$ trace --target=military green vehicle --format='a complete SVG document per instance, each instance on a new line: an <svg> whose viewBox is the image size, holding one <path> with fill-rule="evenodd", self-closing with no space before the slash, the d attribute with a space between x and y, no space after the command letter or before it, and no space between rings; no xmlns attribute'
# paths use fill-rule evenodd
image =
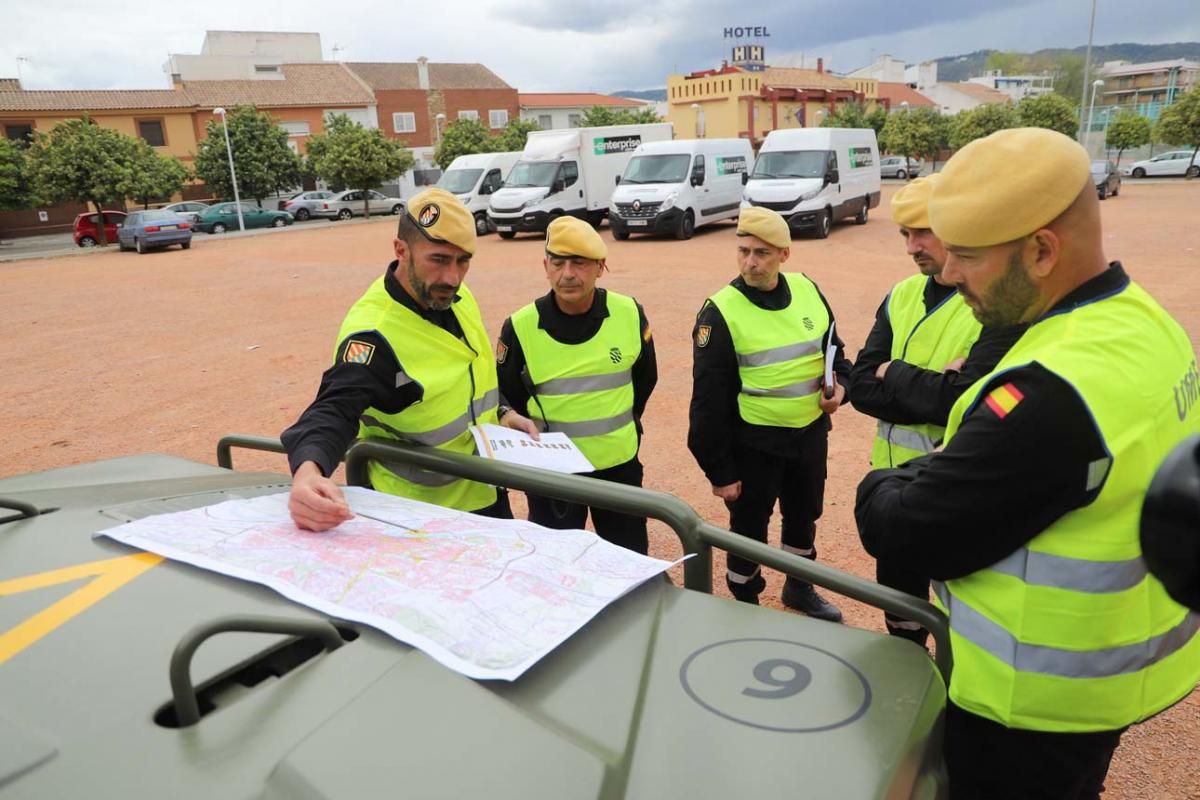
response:
<svg viewBox="0 0 1200 800"><path fill-rule="evenodd" d="M0 479L0 798L534 798L934 798L946 795L940 752L949 648L944 617L926 603L704 524L689 506L669 495L433 451L365 441L347 453L348 482L364 486L366 459L379 457L665 520L695 556L685 563L685 589L656 578L624 596L514 682L473 681L370 627L327 618L264 587L142 553L92 533L132 519L287 489L286 474L232 472L232 447L280 450L278 441L228 436L219 446L219 467L158 454L122 458ZM934 632L940 662L906 640L713 597L711 593L711 547L726 549L925 624Z"/></svg>

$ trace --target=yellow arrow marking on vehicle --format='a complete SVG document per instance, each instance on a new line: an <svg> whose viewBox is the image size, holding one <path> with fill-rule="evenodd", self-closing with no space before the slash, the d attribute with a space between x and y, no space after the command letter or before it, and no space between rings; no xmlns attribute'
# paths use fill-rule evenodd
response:
<svg viewBox="0 0 1200 800"><path fill-rule="evenodd" d="M163 560L162 556L150 553L138 554L92 562L7 580L0 581L0 597L12 595L92 577L88 583L7 631L0 634L0 665L6 661L125 584Z"/></svg>

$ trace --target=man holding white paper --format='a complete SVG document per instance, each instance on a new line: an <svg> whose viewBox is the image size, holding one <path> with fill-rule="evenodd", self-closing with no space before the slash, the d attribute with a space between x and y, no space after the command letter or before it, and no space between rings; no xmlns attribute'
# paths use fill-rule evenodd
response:
<svg viewBox="0 0 1200 800"><path fill-rule="evenodd" d="M634 299L595 286L606 267L607 248L592 226L574 217L561 217L549 225L543 266L552 291L517 311L504 323L496 352L500 391L517 412L534 420L543 431L566 433L596 469L583 475L640 487L644 471L638 457L641 434L641 416L658 378L653 338L644 311ZM645 555L648 548L646 519L591 507L590 511L596 533L608 541ZM588 506L529 495L530 521L556 529L583 528L589 512Z"/></svg>
<svg viewBox="0 0 1200 800"><path fill-rule="evenodd" d="M845 401L850 368L829 305L815 284L800 272L781 274L780 269L790 256L791 237L787 222L776 212L760 207L742 209L738 225L737 259L740 275L703 304L693 332L693 381L688 446L718 495L730 510L730 530L763 542L776 501L781 505L783 550L815 560L815 523L822 513L831 414ZM788 577L783 588L782 603L816 618L840 623L842 613L804 581ZM731 554L727 560L727 587L737 600L755 604L766 585L759 564Z"/></svg>

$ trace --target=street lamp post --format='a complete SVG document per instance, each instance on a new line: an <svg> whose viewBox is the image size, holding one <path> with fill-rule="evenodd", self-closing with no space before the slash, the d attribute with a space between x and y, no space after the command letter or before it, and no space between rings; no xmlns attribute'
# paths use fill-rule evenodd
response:
<svg viewBox="0 0 1200 800"><path fill-rule="evenodd" d="M1090 147L1090 139L1093 121L1094 107L1096 92L1098 88L1104 85L1103 79L1096 79L1092 84L1092 89L1086 128L1084 136L1084 148L1089 152L1089 158L1091 154Z"/></svg>
<svg viewBox="0 0 1200 800"><path fill-rule="evenodd" d="M226 111L223 107L218 107L213 110L213 113L221 116L223 129L231 175L234 197L235 206L237 214L240 232L245 230L244 222L238 190L236 174L227 124Z"/></svg>

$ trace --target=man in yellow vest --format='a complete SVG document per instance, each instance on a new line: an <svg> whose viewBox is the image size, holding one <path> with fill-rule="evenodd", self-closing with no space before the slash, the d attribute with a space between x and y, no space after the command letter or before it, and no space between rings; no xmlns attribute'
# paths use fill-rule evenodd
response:
<svg viewBox="0 0 1200 800"><path fill-rule="evenodd" d="M904 241L906 251L920 271L894 285L878 309L874 325L852 369L849 394L856 409L878 420L871 456L872 469L898 467L913 458L931 452L941 443L947 418L955 401L979 378L990 372L1023 330L1022 326L993 327L983 330L952 284L940 276L946 259L946 249L929 228L928 200L939 175L935 174L907 184L893 195L889 209ZM885 561L876 561L877 582L925 599L928 595L928 577L895 568ZM919 624L885 612L887 632L924 645L929 633Z"/></svg>
<svg viewBox="0 0 1200 800"><path fill-rule="evenodd" d="M642 413L658 379L652 334L643 309L633 298L595 286L606 268L607 248L592 226L574 217L560 217L549 225L543 265L552 291L514 313L504 324L495 352L501 392L517 411L533 419L542 430L565 432L597 469L585 476L641 487L644 469L638 458ZM596 533L609 542L645 554L648 548L646 519L591 506L590 510ZM588 506L529 495L530 521L555 529L584 528L589 510Z"/></svg>
<svg viewBox="0 0 1200 800"><path fill-rule="evenodd" d="M830 416L844 400L850 366L834 328L834 314L816 285L803 274L779 272L790 255L791 236L786 220L773 210L758 207L742 209L737 230L739 276L703 304L693 332L693 392L690 409L689 448L712 485L712 492L730 508L730 530L766 543L768 524L777 500L781 509L783 550L815 560L815 524L823 510ZM804 581L788 577L782 590L782 603L816 618L840 623L843 614ZM726 585L737 600L755 604L766 585L759 564L731 554L727 558ZM832 344L836 349L834 386L825 386L825 354Z"/></svg>
<svg viewBox="0 0 1200 800"><path fill-rule="evenodd" d="M1200 429L1200 407L1178 401L1179 389L1196 383L1195 353L1184 330L1123 269L1105 258L1099 208L1086 152L1070 138L1048 130L1023 128L999 132L969 144L950 159L929 200L930 223L949 252L942 276L954 284L983 326L1027 323L1029 328L994 369L962 395L950 413L943 451L869 474L859 487L856 513L861 539L871 554L933 577L935 598L949 614L954 661L945 726L945 751L953 797L1097 798L1122 731L1181 700L1200 679L1200 616L1172 600L1160 581L1147 572L1138 537L1139 510L1152 476L1171 448Z"/></svg>
<svg viewBox="0 0 1200 800"><path fill-rule="evenodd" d="M469 425L495 423L537 434L531 421L502 407L488 337L475 299L464 282L477 243L473 216L454 195L440 189L427 189L412 198L400 219L393 245L395 259L350 310L341 327L331 366L324 374L316 399L282 436L293 473L289 510L296 525L316 532L332 528L353 516L339 487L328 478L356 436L404 441L466 454L475 452ZM378 490L452 508L498 517L511 517L506 493L492 486L419 469L405 464L373 462L368 466L372 486Z"/></svg>

